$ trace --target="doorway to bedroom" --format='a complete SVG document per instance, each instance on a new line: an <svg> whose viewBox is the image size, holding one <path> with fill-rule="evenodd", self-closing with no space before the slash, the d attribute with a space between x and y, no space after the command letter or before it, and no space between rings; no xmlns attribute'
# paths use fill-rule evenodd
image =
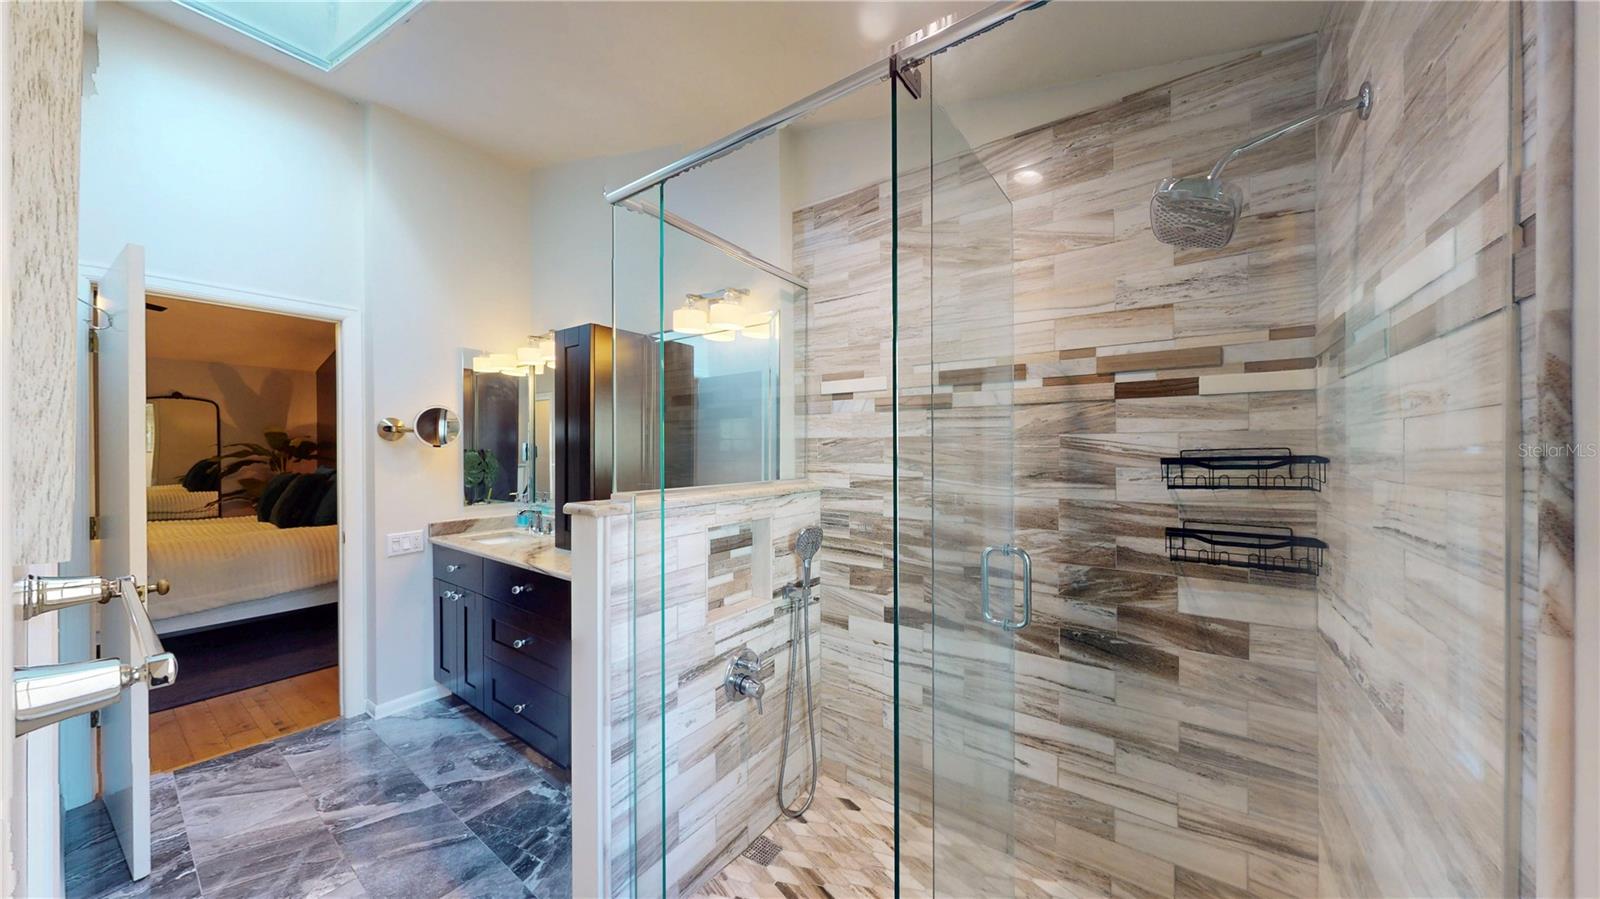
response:
<svg viewBox="0 0 1600 899"><path fill-rule="evenodd" d="M173 686L150 693L150 756L152 772L173 770L322 723L339 715L339 511L337 504L337 326L331 322L149 294L146 305L146 441L148 579L167 590L149 595L150 615L167 649L176 655L184 674Z"/></svg>

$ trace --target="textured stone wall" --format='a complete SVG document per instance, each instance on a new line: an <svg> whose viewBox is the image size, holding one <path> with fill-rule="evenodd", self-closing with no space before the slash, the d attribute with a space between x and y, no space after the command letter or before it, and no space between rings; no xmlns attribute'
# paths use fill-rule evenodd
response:
<svg viewBox="0 0 1600 899"><path fill-rule="evenodd" d="M1369 122L1342 121L1319 131L1317 160L1318 422L1321 451L1337 460L1318 510L1321 530L1332 546L1332 573L1319 581L1318 657L1321 865L1319 892L1324 895L1488 896L1505 894L1506 796L1506 747L1517 724L1507 721L1508 640L1507 503L1522 475L1506 442L1521 422L1512 345L1521 336L1510 308L1513 234L1511 138L1511 7L1493 3L1368 3L1335 5L1320 37L1318 95L1327 101L1371 79L1379 98Z"/></svg>
<svg viewBox="0 0 1600 899"><path fill-rule="evenodd" d="M1316 104L1316 42L1309 38L1256 53L937 163L931 172L902 172L901 419L901 798L909 814L927 813L936 781L947 835L957 808L1017 836L1016 855L1035 875L1095 891L1147 894L1315 893L1317 872L1316 593L1312 578L1168 562L1163 529L1187 517L1317 528L1314 493L1168 491L1157 459L1193 448L1276 446L1315 450L1315 136L1289 138L1229 168L1250 199L1233 244L1219 251L1175 250L1150 236L1147 201L1160 178L1203 172L1231 145ZM893 782L893 561L889 184L875 184L795 213L796 263L809 282L805 425L807 475L821 484L824 543L822 696L825 774L887 797ZM1016 635L1009 661L977 614L976 557L987 537L1007 533L1033 555L1034 623ZM940 853L944 885L955 858L973 859L982 829L955 824L960 850ZM933 846L902 846L908 864L926 861ZM998 263L990 237L1010 229ZM1014 729L1014 743L987 739Z"/></svg>
<svg viewBox="0 0 1600 899"><path fill-rule="evenodd" d="M10 15L11 96L7 99L10 124L10 346L6 348L12 379L11 433L28 436L13 443L11 469L16 565L64 562L70 555L74 479L76 327L79 150L83 12L81 3L23 0L7 4L2 13Z"/></svg>

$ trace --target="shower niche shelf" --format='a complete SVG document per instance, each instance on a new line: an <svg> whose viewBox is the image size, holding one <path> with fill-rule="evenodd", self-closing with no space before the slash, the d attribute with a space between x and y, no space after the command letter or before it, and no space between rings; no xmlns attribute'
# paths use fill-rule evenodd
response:
<svg viewBox="0 0 1600 899"><path fill-rule="evenodd" d="M1292 528L1184 519L1180 526L1166 528L1166 541L1169 559L1173 561L1196 563L1316 576L1320 571L1327 544L1319 539L1295 534Z"/></svg>
<svg viewBox="0 0 1600 899"><path fill-rule="evenodd" d="M1201 489L1220 490L1235 489L1320 491L1326 482L1326 473L1330 458L1319 455L1296 454L1288 447L1260 447L1253 448L1185 450L1177 456L1161 457L1160 462L1163 479L1169 489Z"/></svg>

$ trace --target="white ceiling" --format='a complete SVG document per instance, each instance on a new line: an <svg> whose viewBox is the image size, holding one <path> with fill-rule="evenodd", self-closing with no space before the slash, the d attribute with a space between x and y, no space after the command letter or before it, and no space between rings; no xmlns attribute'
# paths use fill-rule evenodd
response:
<svg viewBox="0 0 1600 899"><path fill-rule="evenodd" d="M697 147L880 59L894 40L945 14L967 15L986 4L948 0L888 2L507 2L431 0L340 68L325 74L166 0L144 0L139 8L344 96L388 106L507 159L530 166L672 146ZM1323 2L1068 2L1059 0L981 39L992 49L961 53L962 79L940 78L941 96L971 96L1048 86L1269 43L1315 30L1326 8ZM818 120L882 114L882 101L862 97Z"/></svg>
<svg viewBox="0 0 1600 899"><path fill-rule="evenodd" d="M189 301L149 293L147 302L166 307L166 311L146 311L146 352L149 357L314 372L335 350L335 325L327 322Z"/></svg>

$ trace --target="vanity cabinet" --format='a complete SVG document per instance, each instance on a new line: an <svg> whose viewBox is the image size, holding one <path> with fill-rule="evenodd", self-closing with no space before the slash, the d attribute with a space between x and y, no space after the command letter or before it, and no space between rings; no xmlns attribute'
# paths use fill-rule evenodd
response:
<svg viewBox="0 0 1600 899"><path fill-rule="evenodd" d="M436 546L434 550L434 680L564 768L570 765L571 618L569 582L526 569Z"/></svg>

